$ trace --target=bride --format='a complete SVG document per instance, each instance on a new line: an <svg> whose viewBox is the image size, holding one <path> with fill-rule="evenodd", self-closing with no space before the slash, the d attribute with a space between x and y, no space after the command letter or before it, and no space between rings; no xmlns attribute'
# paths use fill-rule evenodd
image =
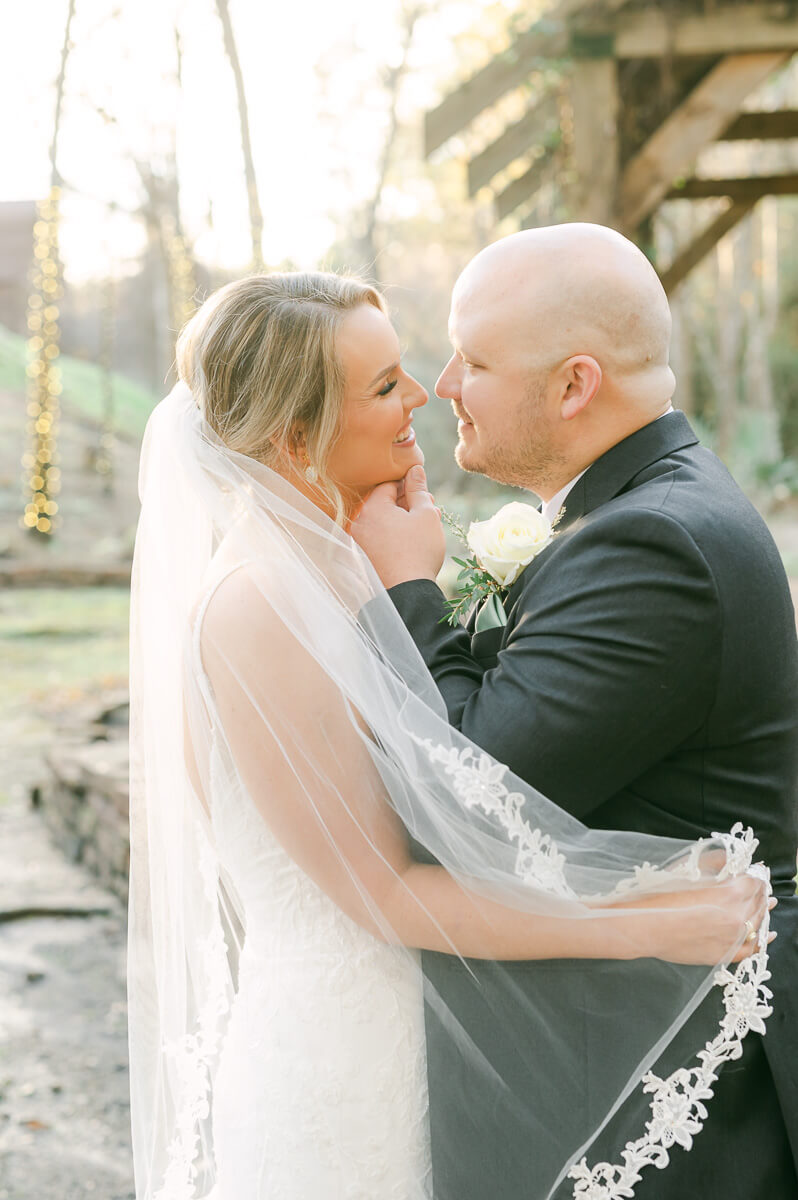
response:
<svg viewBox="0 0 798 1200"><path fill-rule="evenodd" d="M427 1126L424 1005L443 1006L421 975L419 949L493 960L584 959L585 981L611 958L618 982L618 1017L630 1030L613 1044L590 1116L556 1103L557 1078L540 1079L540 1106L528 1119L541 1164L527 1200L551 1196L611 1114L625 1103L642 1133L647 1109L639 1081L712 983L718 963L765 971L768 903L765 883L745 873L752 847L741 834L694 844L586 829L451 730L432 679L370 566L347 533L347 524L370 489L423 461L411 424L427 393L401 366L398 343L379 293L357 280L324 273L255 276L219 289L186 326L178 342L179 385L153 412L143 446L131 629L131 904L129 980L132 1107L137 1200L427 1200L433 1196ZM560 1012L528 1010L526 1035L565 1071L590 1017L589 988L563 995ZM486 1074L486 1088L510 1086ZM463 1039L463 1056L480 1053Z"/></svg>

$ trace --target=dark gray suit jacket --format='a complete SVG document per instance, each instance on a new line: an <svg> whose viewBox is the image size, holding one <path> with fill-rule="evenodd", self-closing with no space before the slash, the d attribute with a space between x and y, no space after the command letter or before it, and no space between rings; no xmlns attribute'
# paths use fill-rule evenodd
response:
<svg viewBox="0 0 798 1200"><path fill-rule="evenodd" d="M773 925L781 932L772 953L776 1007L764 1044L751 1035L742 1064L725 1069L707 1126L683 1161L638 1187L636 1198L700 1194L704 1198L785 1200L798 1195L793 1156L798 1157L798 1087L792 1065L798 1060L798 908L793 897L798 824L798 644L787 579L770 532L718 459L700 445L684 415L676 411L636 432L593 464L570 492L556 540L528 566L506 596L507 625L478 634L441 624L445 599L435 584L421 580L399 585L390 594L444 696L451 723L521 777L592 827L692 838L729 829L737 820L753 826L782 901ZM522 1127L507 1129L500 1098L468 1074L450 1035L427 1008L435 1200L519 1200L533 1163L525 1153ZM499 976L483 965L426 953L423 966L432 986L460 1015L461 1027L489 1055L511 1055L514 989L553 988L543 977L550 967L507 963ZM483 1027L499 1020L508 1028L507 1046L493 1049ZM573 1102L590 1102L586 1080L568 1080ZM545 1048L531 1048L525 1069L532 1071ZM730 1153L738 1137L747 1152Z"/></svg>

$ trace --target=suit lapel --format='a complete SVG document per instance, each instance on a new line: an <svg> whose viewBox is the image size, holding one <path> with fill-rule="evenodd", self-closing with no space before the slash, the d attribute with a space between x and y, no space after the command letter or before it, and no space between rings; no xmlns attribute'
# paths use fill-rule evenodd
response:
<svg viewBox="0 0 798 1200"><path fill-rule="evenodd" d="M574 486L566 498L555 541L529 564L510 588L504 604L508 613L522 591L541 568L547 557L560 540L580 519L626 490L635 477L647 467L685 447L697 444L699 440L682 412L674 411L647 425L613 447L591 465Z"/></svg>

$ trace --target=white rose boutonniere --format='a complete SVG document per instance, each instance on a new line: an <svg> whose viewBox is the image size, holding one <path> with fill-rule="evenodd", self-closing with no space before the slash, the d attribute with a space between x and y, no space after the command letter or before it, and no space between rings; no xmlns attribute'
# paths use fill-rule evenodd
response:
<svg viewBox="0 0 798 1200"><path fill-rule="evenodd" d="M500 614L492 623L505 623L500 619L503 614L498 593L512 585L526 566L549 545L555 536L556 519L552 524L533 506L519 502L511 502L486 521L472 523L467 532L447 513L442 514L447 523L466 543L474 556L468 560L453 559L462 569L458 577L458 597L448 602L449 610L445 619L454 626L472 604L496 596L493 608Z"/></svg>
<svg viewBox="0 0 798 1200"><path fill-rule="evenodd" d="M467 543L481 565L501 587L508 588L513 584L523 569L554 539L553 525L533 506L518 502L513 502L506 505L487 521L471 523L467 535Z"/></svg>

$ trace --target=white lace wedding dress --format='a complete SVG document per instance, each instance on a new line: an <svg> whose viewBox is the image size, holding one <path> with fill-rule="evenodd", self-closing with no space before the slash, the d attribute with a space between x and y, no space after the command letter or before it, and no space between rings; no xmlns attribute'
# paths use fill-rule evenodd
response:
<svg viewBox="0 0 798 1200"><path fill-rule="evenodd" d="M420 972L413 968L406 952L380 942L349 919L281 848L242 789L219 738L213 738L211 771L212 809L220 860L243 905L247 934L239 965L237 990L224 1040L212 1098L213 1143L218 1172L214 1200L429 1200L432 1194L427 1119L427 1079ZM209 595L195 625L196 647Z"/></svg>

